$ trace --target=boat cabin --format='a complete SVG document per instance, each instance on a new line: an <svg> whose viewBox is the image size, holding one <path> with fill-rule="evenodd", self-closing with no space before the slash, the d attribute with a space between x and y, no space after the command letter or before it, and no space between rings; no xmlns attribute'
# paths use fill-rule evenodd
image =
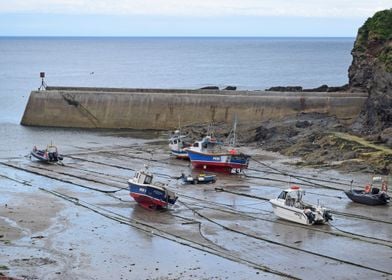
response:
<svg viewBox="0 0 392 280"><path fill-rule="evenodd" d="M197 150L212 151L213 151L218 144L222 144L219 142L218 142L216 138L210 136L205 136L201 141L197 141L191 146L197 148L199 149Z"/></svg>
<svg viewBox="0 0 392 280"><path fill-rule="evenodd" d="M135 178L137 183L140 184L151 184L153 179L153 175L150 173L144 170L142 170L137 172L136 171L134 178Z"/></svg>
<svg viewBox="0 0 392 280"><path fill-rule="evenodd" d="M282 191L278 197L278 199L284 200L286 206L295 206L297 207L301 205L302 203L302 198L305 193L305 191L301 189L297 186L293 186L289 189L285 189L287 190Z"/></svg>

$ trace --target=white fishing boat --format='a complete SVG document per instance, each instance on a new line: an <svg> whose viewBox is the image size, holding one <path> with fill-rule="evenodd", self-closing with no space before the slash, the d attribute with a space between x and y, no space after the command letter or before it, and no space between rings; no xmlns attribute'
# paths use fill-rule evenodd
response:
<svg viewBox="0 0 392 280"><path fill-rule="evenodd" d="M187 135L182 135L180 131L181 130L176 130L171 136L169 139L169 147L171 151L171 154L177 158L182 159L189 159L188 152L187 154L186 148L190 146L190 143L187 141L188 137Z"/></svg>
<svg viewBox="0 0 392 280"><path fill-rule="evenodd" d="M302 199L305 193L306 192L297 186L292 186L292 187L281 192L279 196L275 199L271 199L270 202L273 208L274 213L280 218L305 225L322 224L326 223L330 220L332 220L332 216L329 210L319 205L314 205L307 203L305 203Z"/></svg>

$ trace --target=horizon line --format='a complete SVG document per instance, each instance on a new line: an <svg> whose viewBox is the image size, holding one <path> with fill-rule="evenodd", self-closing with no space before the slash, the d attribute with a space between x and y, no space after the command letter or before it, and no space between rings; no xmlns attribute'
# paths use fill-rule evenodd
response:
<svg viewBox="0 0 392 280"><path fill-rule="evenodd" d="M264 36L258 35L252 36L230 35L231 36L223 35L164 35L148 35L144 36L136 35L0 35L0 38L305 38L303 39L310 38L356 38L356 36L291 36Z"/></svg>

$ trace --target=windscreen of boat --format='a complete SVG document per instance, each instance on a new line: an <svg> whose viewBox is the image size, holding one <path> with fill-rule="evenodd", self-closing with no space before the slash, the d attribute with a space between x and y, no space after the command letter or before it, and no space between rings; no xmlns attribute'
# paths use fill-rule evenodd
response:
<svg viewBox="0 0 392 280"><path fill-rule="evenodd" d="M282 191L278 197L278 199L286 199L287 192L286 191Z"/></svg>
<svg viewBox="0 0 392 280"><path fill-rule="evenodd" d="M144 184L151 184L152 180L153 177L148 175L146 175L144 182Z"/></svg>

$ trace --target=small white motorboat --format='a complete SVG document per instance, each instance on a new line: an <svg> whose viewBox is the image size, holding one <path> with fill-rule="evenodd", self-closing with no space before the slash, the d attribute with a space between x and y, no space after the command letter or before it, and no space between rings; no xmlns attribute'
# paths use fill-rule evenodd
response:
<svg viewBox="0 0 392 280"><path fill-rule="evenodd" d="M294 222L306 225L320 224L324 224L333 219L329 210L319 205L314 205L303 202L302 198L305 193L306 192L297 186L292 186L292 187L281 192L279 196L275 199L271 199L270 202L273 208L274 213L280 218Z"/></svg>
<svg viewBox="0 0 392 280"><path fill-rule="evenodd" d="M190 145L190 143L188 143L188 136L186 135L182 135L180 131L181 130L176 130L171 136L169 139L169 147L173 156L179 159L190 159L186 150Z"/></svg>

